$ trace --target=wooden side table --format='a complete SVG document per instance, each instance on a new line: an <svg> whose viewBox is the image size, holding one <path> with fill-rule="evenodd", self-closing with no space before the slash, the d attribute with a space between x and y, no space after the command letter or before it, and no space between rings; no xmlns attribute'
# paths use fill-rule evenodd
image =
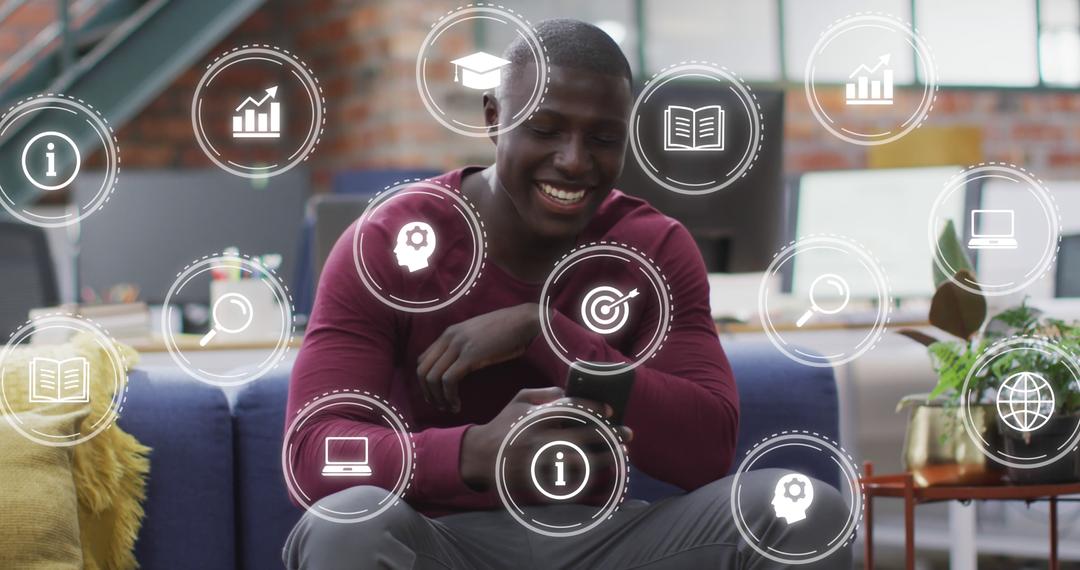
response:
<svg viewBox="0 0 1080 570"><path fill-rule="evenodd" d="M939 486L922 488L916 487L910 473L883 475L874 476L872 462L865 462L864 467L864 477L861 481L864 493L865 546L864 551L865 569L870 570L874 569L873 534L873 498L886 497L902 498L904 503L905 549L905 569L914 570L915 545L914 510L918 504L944 501L1015 500L1030 502L1045 500L1049 502L1050 537L1049 570L1059 570L1058 549L1057 506L1059 496L1080 494L1080 483L1040 485Z"/></svg>

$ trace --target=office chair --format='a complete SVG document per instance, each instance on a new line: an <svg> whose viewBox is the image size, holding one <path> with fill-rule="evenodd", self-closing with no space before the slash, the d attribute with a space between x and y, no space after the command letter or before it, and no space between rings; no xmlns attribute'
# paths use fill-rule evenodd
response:
<svg viewBox="0 0 1080 570"><path fill-rule="evenodd" d="M0 288L3 292L0 296L0 336L5 342L12 333L27 320L29 311L34 308L53 306L59 303L58 287L45 233L41 228L23 223L11 221L0 221Z"/></svg>

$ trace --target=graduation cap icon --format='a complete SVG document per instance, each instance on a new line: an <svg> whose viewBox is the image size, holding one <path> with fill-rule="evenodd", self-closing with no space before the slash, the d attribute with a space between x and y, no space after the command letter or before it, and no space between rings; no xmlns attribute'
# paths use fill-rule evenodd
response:
<svg viewBox="0 0 1080 570"><path fill-rule="evenodd" d="M450 61L454 66L454 81L459 82L466 87L479 90L490 89L497 87L501 81L500 68L512 62L502 58L485 52L481 51Z"/></svg>

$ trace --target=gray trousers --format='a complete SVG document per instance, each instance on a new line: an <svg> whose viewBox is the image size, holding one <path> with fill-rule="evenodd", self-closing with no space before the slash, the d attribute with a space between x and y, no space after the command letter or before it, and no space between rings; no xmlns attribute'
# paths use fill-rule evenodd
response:
<svg viewBox="0 0 1080 570"><path fill-rule="evenodd" d="M330 522L306 513L288 538L282 556L288 570L440 569L639 569L658 570L698 568L721 570L787 568L755 552L741 537L732 518L730 499L732 476L714 482L685 495L665 499L652 504L627 500L610 520L579 536L559 538L546 537L522 527L503 510L464 513L429 519L402 502L371 520L352 524ZM756 535L769 545L794 553L819 547L834 536L849 514L846 502L831 486L814 481L815 495L809 517L796 527L776 517L771 505L775 483L785 472L777 470L758 470L743 476L744 518ZM336 511L352 511L385 498L386 492L375 487L357 486L324 498L320 504ZM837 570L852 568L851 543L816 563L790 567ZM571 504L539 508L550 509L582 509Z"/></svg>

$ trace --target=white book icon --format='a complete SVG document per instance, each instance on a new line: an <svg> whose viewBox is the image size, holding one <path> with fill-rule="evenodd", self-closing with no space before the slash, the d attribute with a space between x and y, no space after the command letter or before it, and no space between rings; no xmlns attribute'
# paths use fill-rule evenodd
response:
<svg viewBox="0 0 1080 570"><path fill-rule="evenodd" d="M725 144L724 128L724 111L719 104L693 108L671 105L664 111L664 151L723 151Z"/></svg>
<svg viewBox="0 0 1080 570"><path fill-rule="evenodd" d="M59 360L42 357L34 357L29 364L30 402L37 403L89 403L88 385L90 373L88 360L83 357L76 357L63 360Z"/></svg>

